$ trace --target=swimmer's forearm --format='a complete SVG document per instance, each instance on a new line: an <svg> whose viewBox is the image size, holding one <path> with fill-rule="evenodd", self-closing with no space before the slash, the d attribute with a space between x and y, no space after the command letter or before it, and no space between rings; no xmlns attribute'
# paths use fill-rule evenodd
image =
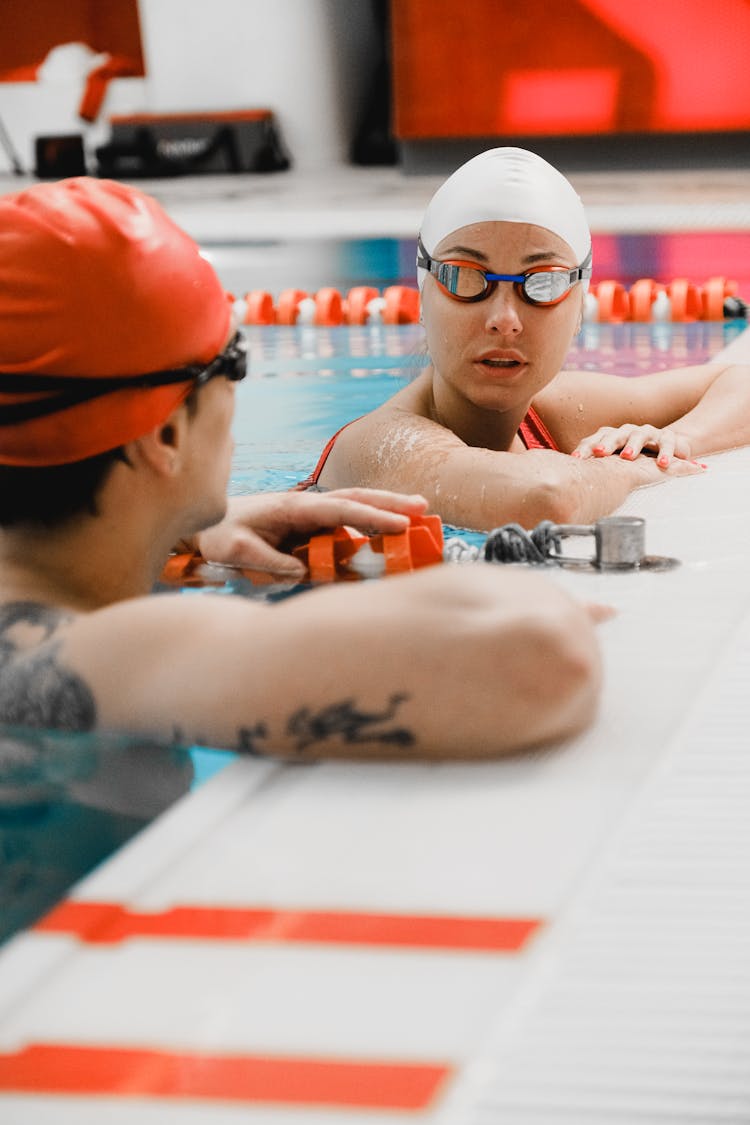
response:
<svg viewBox="0 0 750 1125"><path fill-rule="evenodd" d="M691 457L701 456L749 444L750 440L750 365L733 364L723 368L705 392L696 406L672 423L670 427L674 432L687 438L690 444Z"/></svg>
<svg viewBox="0 0 750 1125"><path fill-rule="evenodd" d="M69 634L62 660L85 682L97 704L97 727L169 735L179 729L180 740L299 762L328 758L431 760L492 757L568 737L584 727L593 716L600 689L599 651L589 613L560 589L536 574L477 564L460 571L447 566L371 583L367 591L353 582L316 591L269 606L210 596L194 599L152 598L104 611L110 643L96 650L84 639L95 623L80 621L79 641ZM114 641L121 622L131 636Z"/></svg>
<svg viewBox="0 0 750 1125"><path fill-rule="evenodd" d="M640 458L634 462L625 462L615 458L583 461L552 451L535 451L519 454L494 454L484 451L476 455L474 471L465 474L462 486L447 487L444 481L436 495L437 509L447 523L487 531L506 523L519 523L530 530L543 520L559 523L590 523L614 511L634 489L664 480L664 474L650 458Z"/></svg>
<svg viewBox="0 0 750 1125"><path fill-rule="evenodd" d="M388 579L370 585L367 612L362 607L361 589L352 586L322 591L314 615L325 614L319 625L311 624L314 651L305 659L305 634L299 631L300 604L279 606L294 619L298 643L289 682L303 685L303 706L288 704L273 725L274 742L282 756L298 760L309 758L419 759L490 758L574 735L592 720L601 684L598 646L588 612L552 584L531 573L518 573L479 564L462 572L440 567L401 579ZM328 667L314 660L325 632Z"/></svg>

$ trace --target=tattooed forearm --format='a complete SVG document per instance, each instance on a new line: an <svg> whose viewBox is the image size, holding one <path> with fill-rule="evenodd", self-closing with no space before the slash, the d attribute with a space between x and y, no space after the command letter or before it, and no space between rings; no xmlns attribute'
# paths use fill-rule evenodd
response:
<svg viewBox="0 0 750 1125"><path fill-rule="evenodd" d="M408 695L394 694L389 699L387 707L381 712L360 712L351 699L314 711L308 707L301 708L292 714L287 723L286 733L293 741L293 754L302 755L311 749L323 749L326 742L337 739L344 747L372 743L403 748L414 744L415 737L412 731L400 726L383 726L393 719L399 706L408 699ZM239 752L253 756L263 756L271 752L273 743L266 723L260 720L252 727L241 727L237 733L236 748Z"/></svg>
<svg viewBox="0 0 750 1125"><path fill-rule="evenodd" d="M84 681L58 660L59 642L50 641L59 625L70 619L70 615L54 608L34 603L14 603L0 607L0 721L6 724L76 731L89 731L96 725L96 707L92 693Z"/></svg>
<svg viewBox="0 0 750 1125"><path fill-rule="evenodd" d="M400 726L381 727L394 718L397 708L409 698L403 694L395 694L390 697L387 707L381 712L370 713L357 710L353 700L346 700L329 706L315 713L309 708L301 708L291 716L287 729L295 741L295 751L302 754L312 746L337 737L344 743L352 745L373 742L383 745L406 747L414 744L415 737L412 731Z"/></svg>
<svg viewBox="0 0 750 1125"><path fill-rule="evenodd" d="M264 750L260 743L268 739L268 730L266 724L262 722L257 722L254 727L243 727L238 731L237 746L237 750L241 753L247 754L251 756L263 756Z"/></svg>

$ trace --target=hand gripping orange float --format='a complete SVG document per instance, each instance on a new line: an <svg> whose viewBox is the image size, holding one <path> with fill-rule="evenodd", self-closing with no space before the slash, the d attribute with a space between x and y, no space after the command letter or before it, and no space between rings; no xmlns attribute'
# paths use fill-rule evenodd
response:
<svg viewBox="0 0 750 1125"><path fill-rule="evenodd" d="M420 517L411 517L410 524L403 532L368 536L346 526L317 534L293 549L292 554L308 567L306 581L312 584L359 580L408 572L443 561L443 531L440 516L428 515ZM164 584L182 587L198 587L224 584L225 573L221 579L214 581L202 571L210 565L198 552L173 554L163 569L161 580ZM228 568L221 566L220 571L232 570L257 585L266 585L279 582L271 575L245 568Z"/></svg>

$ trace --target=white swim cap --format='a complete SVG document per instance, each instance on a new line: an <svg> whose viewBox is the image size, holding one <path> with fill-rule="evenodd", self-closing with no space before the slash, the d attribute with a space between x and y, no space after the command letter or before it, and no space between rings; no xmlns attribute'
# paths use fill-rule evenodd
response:
<svg viewBox="0 0 750 1125"><path fill-rule="evenodd" d="M591 237L582 202L570 183L558 170L533 152L515 147L503 147L488 150L471 159L456 170L435 193L425 212L420 234L422 243L429 256L448 234L471 224L489 221L504 221L534 224L549 230L563 239L573 250L577 265L582 263L591 250ZM428 272L420 268L418 274L420 289Z"/></svg>

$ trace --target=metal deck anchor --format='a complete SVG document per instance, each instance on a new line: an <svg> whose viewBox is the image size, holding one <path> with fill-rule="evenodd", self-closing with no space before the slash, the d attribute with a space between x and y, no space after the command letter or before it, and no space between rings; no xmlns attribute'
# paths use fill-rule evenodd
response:
<svg viewBox="0 0 750 1125"><path fill-rule="evenodd" d="M563 567L594 569L602 571L663 570L679 565L679 561L673 558L647 555L645 551L645 520L639 517L614 516L602 518L592 525L557 525L545 520L530 532L514 523L492 530L485 543L484 556L488 562L524 562L544 565L554 563ZM563 540L578 537L594 537L595 551L592 557L581 557L563 553ZM452 545L455 541L449 541L452 558L462 557Z"/></svg>
<svg viewBox="0 0 750 1125"><path fill-rule="evenodd" d="M645 519L639 517L621 516L603 517L593 525L553 525L548 528L550 547L548 558L562 566L590 567L603 571L655 570L670 569L680 564L678 559L668 557L647 555L645 549ZM563 554L561 544L563 540L576 537L594 537L595 548L593 557L577 557Z"/></svg>

